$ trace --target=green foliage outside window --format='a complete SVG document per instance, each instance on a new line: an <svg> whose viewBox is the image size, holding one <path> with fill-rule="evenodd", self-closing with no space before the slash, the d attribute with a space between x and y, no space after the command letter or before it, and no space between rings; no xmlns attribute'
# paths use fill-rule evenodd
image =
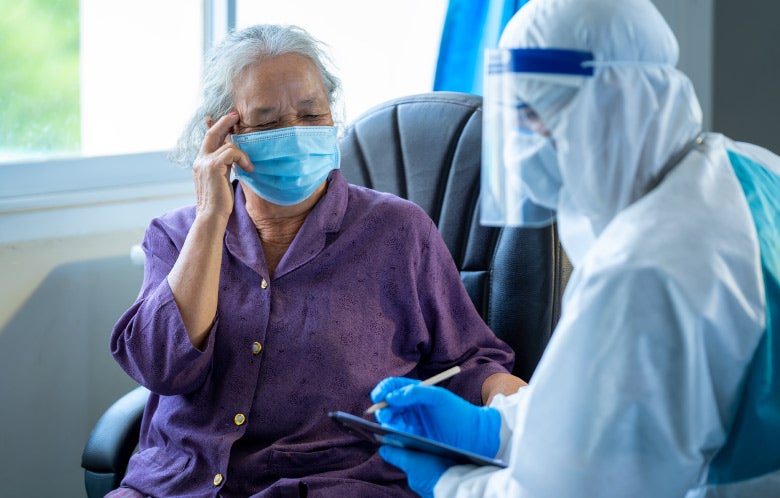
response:
<svg viewBox="0 0 780 498"><path fill-rule="evenodd" d="M80 147L79 0L19 0L5 4L0 20L0 157L23 157L27 155L77 153Z"/></svg>

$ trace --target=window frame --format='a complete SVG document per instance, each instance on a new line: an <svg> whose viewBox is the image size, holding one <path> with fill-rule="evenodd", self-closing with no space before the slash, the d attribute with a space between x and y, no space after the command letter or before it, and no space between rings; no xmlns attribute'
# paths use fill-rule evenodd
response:
<svg viewBox="0 0 780 498"><path fill-rule="evenodd" d="M103 233L146 226L151 218L158 215L176 205L191 204L194 199L194 186L190 169L175 165L167 159L167 152L148 152L111 156L48 159L36 162L3 163L0 168L3 180L0 184L0 244ZM101 216L92 216L99 211Z"/></svg>
<svg viewBox="0 0 780 498"><path fill-rule="evenodd" d="M90 157L52 157L25 159L0 163L0 238L0 244L109 231L146 225L151 216L159 215L159 206L168 206L177 199L190 204L195 198L190 169L175 165L167 159L168 150ZM214 41L220 39L235 26L236 12L236 0L203 0L204 54ZM89 225L83 220L79 223L78 214L91 207L99 207L107 212L97 220L91 217Z"/></svg>
<svg viewBox="0 0 780 498"><path fill-rule="evenodd" d="M13 159L0 164L0 243L18 240L27 240L62 235L82 234L85 228L65 228L66 221L73 225L84 225L85 220L72 222L70 218L63 218L58 211L72 211L84 206L117 209L121 206L130 206L134 202L159 200L166 196L180 198L187 192L190 203L195 201L190 168L182 168L167 161L168 150L100 156L54 156ZM209 50L214 42L220 40L237 25L237 0L202 0L203 18L203 55ZM116 230L121 229L130 223L146 226L149 218L159 212L138 212L133 208L128 208L126 213L116 212ZM96 225L104 224L103 219L88 221ZM105 227L96 227L95 231L107 231Z"/></svg>

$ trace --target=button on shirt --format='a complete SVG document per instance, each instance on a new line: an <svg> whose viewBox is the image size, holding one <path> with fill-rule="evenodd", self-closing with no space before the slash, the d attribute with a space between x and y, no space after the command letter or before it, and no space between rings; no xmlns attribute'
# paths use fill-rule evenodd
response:
<svg viewBox="0 0 780 498"><path fill-rule="evenodd" d="M311 212L270 279L256 229L246 211L243 190L235 183L235 205L225 234L217 315L203 352L191 346L166 277L177 258L196 213L193 205L152 220L143 242L146 258L145 276L139 298L119 320L111 336L112 353L125 372L152 391L145 413L139 452L131 460L124 484L151 496L268 496L305 486L313 497L320 488L336 496L414 496L406 485L405 475L379 458L375 447L341 431L325 414L333 409L359 414L370 405L369 393L379 380L389 376L428 377L459 363L465 371L442 384L474 403L481 403L481 385L487 376L512 369L513 351L489 330L472 305L447 248L429 217L416 205L398 197L347 184L337 169L329 177L328 191Z"/></svg>

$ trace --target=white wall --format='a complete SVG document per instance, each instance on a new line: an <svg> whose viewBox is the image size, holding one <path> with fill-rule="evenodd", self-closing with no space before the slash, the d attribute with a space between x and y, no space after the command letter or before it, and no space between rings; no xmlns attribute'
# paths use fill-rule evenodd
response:
<svg viewBox="0 0 780 498"><path fill-rule="evenodd" d="M113 360L109 351L109 334L116 320L133 302L140 287L143 268L130 260L130 248L140 242L150 218L194 200L190 172L167 163L161 154L139 154L134 156L54 161L41 164L0 165L0 496L9 498L80 497L85 496L80 457L89 432L103 411L120 395L135 386Z"/></svg>
<svg viewBox="0 0 780 498"><path fill-rule="evenodd" d="M677 37L680 50L680 55L678 67L689 76L694 86L702 108L705 130L711 130L713 118L713 83L712 79L714 59L713 48L713 43L715 0L653 0L653 2L664 17Z"/></svg>

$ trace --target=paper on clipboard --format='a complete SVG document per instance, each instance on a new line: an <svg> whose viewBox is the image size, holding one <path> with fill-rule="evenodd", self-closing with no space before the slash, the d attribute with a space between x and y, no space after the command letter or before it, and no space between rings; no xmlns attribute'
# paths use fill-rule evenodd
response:
<svg viewBox="0 0 780 498"><path fill-rule="evenodd" d="M411 450L433 454L441 457L450 459L462 464L489 465L505 468L507 464L503 461L486 457L413 434L393 429L341 411L327 413L329 417L342 428L352 434L377 444L387 444Z"/></svg>

